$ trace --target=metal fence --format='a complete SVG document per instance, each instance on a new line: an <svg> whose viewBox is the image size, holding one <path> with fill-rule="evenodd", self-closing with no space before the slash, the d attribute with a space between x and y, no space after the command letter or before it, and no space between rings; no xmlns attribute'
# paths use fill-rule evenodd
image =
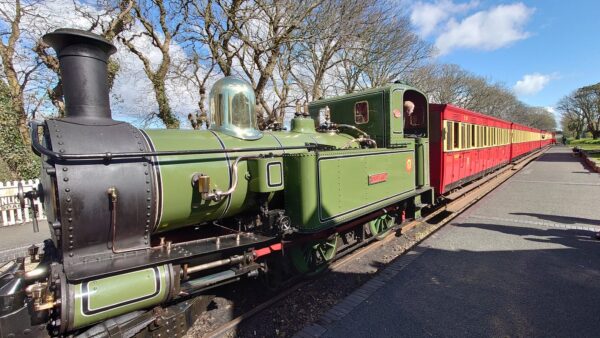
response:
<svg viewBox="0 0 600 338"><path fill-rule="evenodd" d="M26 205L24 209L21 209L20 203L17 197L17 187L20 181L23 185L25 192L30 191L39 184L39 179L34 180L5 182L0 182L0 226L7 226L29 222L32 220L33 214L31 211L31 206L29 200L26 201ZM37 198L34 202L37 207L37 219L42 221L46 219L41 202Z"/></svg>

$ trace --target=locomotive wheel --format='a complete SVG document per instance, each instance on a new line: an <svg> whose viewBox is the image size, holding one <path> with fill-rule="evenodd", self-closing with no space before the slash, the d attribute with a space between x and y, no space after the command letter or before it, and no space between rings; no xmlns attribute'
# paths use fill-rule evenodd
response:
<svg viewBox="0 0 600 338"><path fill-rule="evenodd" d="M372 236L376 238L377 240L381 240L386 237L389 233L391 228L394 226L395 220L394 218L387 214L385 214L367 223Z"/></svg>
<svg viewBox="0 0 600 338"><path fill-rule="evenodd" d="M336 254L338 242L338 235L336 234L325 240L311 241L294 247L290 250L291 254L291 258L294 266L300 273L311 275L317 274L325 270Z"/></svg>

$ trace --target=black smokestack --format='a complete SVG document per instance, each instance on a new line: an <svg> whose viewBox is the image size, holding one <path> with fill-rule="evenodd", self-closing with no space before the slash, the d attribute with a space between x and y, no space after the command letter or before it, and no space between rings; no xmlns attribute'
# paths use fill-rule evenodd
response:
<svg viewBox="0 0 600 338"><path fill-rule="evenodd" d="M56 51L60 64L60 69L65 103L66 117L75 118L98 119L111 119L111 113L109 103L109 97L107 63L109 56L116 51L115 46L101 36L85 31L73 29L59 29L51 33L47 34L43 37L44 42L50 45Z"/></svg>

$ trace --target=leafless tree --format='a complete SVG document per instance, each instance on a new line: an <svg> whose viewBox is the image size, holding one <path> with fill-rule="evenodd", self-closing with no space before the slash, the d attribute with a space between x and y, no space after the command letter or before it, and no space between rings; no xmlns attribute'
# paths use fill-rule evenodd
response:
<svg viewBox="0 0 600 338"><path fill-rule="evenodd" d="M188 119L193 129L200 129L205 122L206 126L209 126L208 115L208 111L206 105L207 95L207 84L210 78L215 75L213 71L217 63L213 59L209 57L205 60L201 61L202 57L194 51L194 52L189 61L190 72L183 70L178 70L177 75L188 80L189 85L191 86L190 90L197 90L198 94L198 108L197 112L188 114Z"/></svg>
<svg viewBox="0 0 600 338"><path fill-rule="evenodd" d="M562 98L557 106L557 110L561 112L563 128L567 131L575 134L575 138L580 138L584 131L589 131L594 139L600 138L600 83L583 87L578 89L569 95Z"/></svg>
<svg viewBox="0 0 600 338"><path fill-rule="evenodd" d="M167 128L179 128L180 123L170 105L167 93L166 82L172 61L171 56L171 46L186 21L188 14L188 3L183 1L153 0L131 0L133 4L133 11L136 21L142 28L139 33L131 32L128 36L118 35L119 40L142 62L145 73L151 83L158 106L158 111L157 115ZM158 66L154 66L147 50L140 47L141 39L149 39L152 46L159 50L161 57Z"/></svg>
<svg viewBox="0 0 600 338"><path fill-rule="evenodd" d="M302 40L298 42L295 48L298 52L298 65L292 69L292 75L301 89L306 95L307 100L318 99L326 93L324 80L329 72L335 67L347 60L338 56L344 49L352 49L354 43L364 31L377 24L373 17L367 14L374 9L378 3L374 0L327 0L315 9L312 15L307 17L306 32Z"/></svg>
<svg viewBox="0 0 600 338"><path fill-rule="evenodd" d="M189 25L187 41L208 48L210 54L224 76L229 76L233 74L234 61L242 45L236 37L236 26L243 27L247 21L248 18L244 16L241 10L244 5L249 2L246 0L192 0L191 5Z"/></svg>
<svg viewBox="0 0 600 338"><path fill-rule="evenodd" d="M0 57L2 65L2 78L7 84L11 102L15 114L18 114L18 128L22 139L27 145L30 141L26 123L29 114L34 114L38 105L34 105L34 108L28 112L26 108L26 91L30 81L41 65L40 61L32 57L30 50L21 46L25 37L22 25L25 18L29 15L33 15L37 2L30 2L22 3L21 0L10 0L0 2Z"/></svg>
<svg viewBox="0 0 600 338"><path fill-rule="evenodd" d="M253 85L257 99L257 104L268 116L273 117L272 109L265 97L265 91L271 79L284 48L301 39L306 31L307 19L324 0L299 1L287 0L272 1L268 0L256 0L244 7L239 13L246 19L241 21L237 20L233 21L236 36L244 45L237 55L243 72Z"/></svg>
<svg viewBox="0 0 600 338"><path fill-rule="evenodd" d="M134 2L127 0L117 1L103 0L98 2L97 10L92 11L86 6L82 6L76 2L73 3L75 10L81 18L85 18L89 22L87 27L82 28L88 31L95 32L112 42L120 34L128 29L133 20L131 13ZM49 46L43 42L40 36L35 45L34 50L46 68L53 72L58 79L55 85L47 89L47 93L52 103L57 109L60 117L64 115L64 106L62 86L62 82L60 76L58 59L50 50ZM108 65L108 82L110 89L120 68L117 61L111 58ZM53 27L49 25L46 30L52 30L61 27Z"/></svg>

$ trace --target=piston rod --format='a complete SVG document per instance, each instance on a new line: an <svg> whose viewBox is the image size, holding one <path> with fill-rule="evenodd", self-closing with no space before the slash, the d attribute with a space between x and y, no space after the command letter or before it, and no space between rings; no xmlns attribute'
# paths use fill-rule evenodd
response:
<svg viewBox="0 0 600 338"><path fill-rule="evenodd" d="M187 274L191 274L197 272L214 268L226 265L230 265L240 263L244 261L245 257L244 255L236 255L229 258L211 262L191 267L187 268Z"/></svg>

